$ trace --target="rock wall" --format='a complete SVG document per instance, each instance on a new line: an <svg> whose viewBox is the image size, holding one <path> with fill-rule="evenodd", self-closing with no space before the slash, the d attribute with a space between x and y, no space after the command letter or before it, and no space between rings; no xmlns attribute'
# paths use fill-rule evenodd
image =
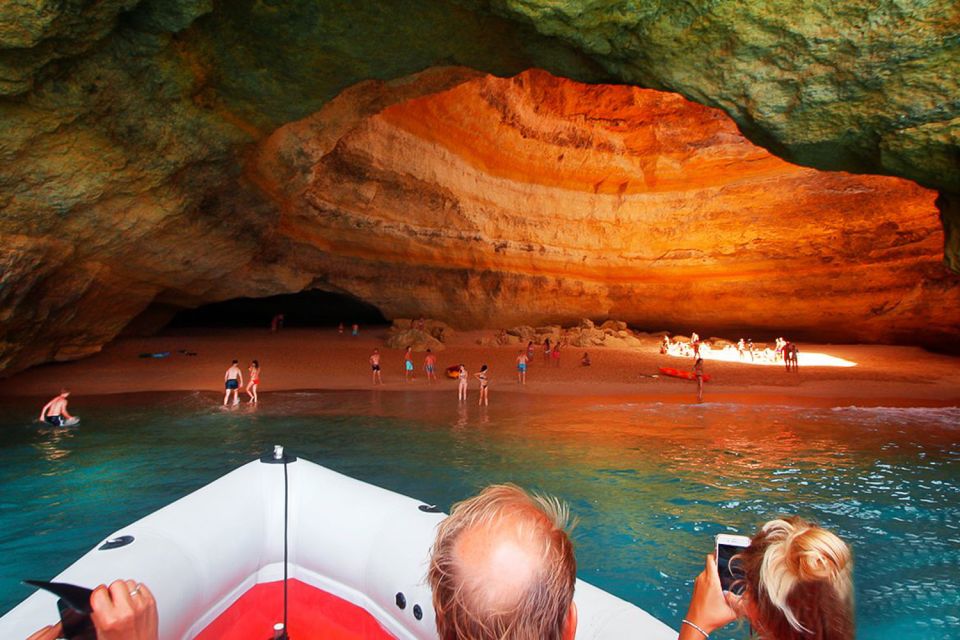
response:
<svg viewBox="0 0 960 640"><path fill-rule="evenodd" d="M527 72L511 79L479 76L440 92L400 102L369 116L346 94L310 118L279 128L252 159L248 175L279 204L282 254L318 278L310 285L345 290L378 306L388 317L426 315L465 328L573 322L582 317L623 319L642 327L737 333L744 330L779 331L834 340L941 342L959 337L960 279L944 270L940 258L942 235L932 192L903 179L821 172L788 164L749 142L721 111L693 103L678 95L623 86L580 84L542 72ZM365 86L356 93L367 98L377 90ZM385 103L395 90L381 87Z"/></svg>
<svg viewBox="0 0 960 640"><path fill-rule="evenodd" d="M196 305L240 295L271 295L325 285L350 291L375 291L385 265L406 275L411 289L378 293L382 306L417 316L428 309L411 310L412 299L476 324L500 324L514 299L556 288L555 304L543 314L559 320L565 299L623 299L606 268L595 257L577 262L602 236L620 237L621 220L635 221L635 200L646 196L638 185L666 192L670 171L660 161L615 158L605 172L597 163L580 178L561 164L502 162L491 145L473 150L444 137L476 132L417 127L417 115L384 112L386 106L453 87L478 73L465 70L417 73L438 65L461 65L507 77L532 67L591 83L619 81L678 91L693 99L722 108L756 144L810 166L902 175L939 190L947 262L960 272L960 166L957 162L958 5L947 0L754 3L558 3L556 0L357 0L349 3L288 0L42 0L0 4L0 375L37 363L92 353L116 335L138 312ZM383 200L432 210L438 200L464 208L446 215L472 230L477 248L452 257L424 250L423 229L447 230L437 221L414 220L410 237L392 231L370 256L309 219L318 209L358 217L357 202L326 203L317 189L340 171L354 186L383 184ZM377 135L396 135L398 145L448 156L477 172L497 197L486 205L449 167L405 177L396 162L381 167L363 158L365 145L392 147ZM917 340L908 332L924 303L877 303L874 339ZM940 306L950 309L953 283L924 257L911 267L917 272L910 301L942 296ZM537 224L546 257L530 270L531 257L511 246L513 231ZM585 230L552 231L560 223L523 222L528 200L535 214L569 205L562 225L584 224ZM285 156L270 151L298 127L310 141L312 157L286 147ZM607 143L574 129L590 121L568 123L561 135L585 136L584 144ZM881 248L904 228L873 227ZM416 107L446 117L457 108L440 103ZM447 286L450 303L433 302L437 282ZM932 312L932 335L953 334ZM876 290L906 291L878 276ZM859 253L886 265L883 249ZM289 122L309 119L319 123L309 131ZM609 213L611 202L624 200L624 213ZM518 184L517 201L498 191ZM860 239L872 221L850 227ZM625 237L611 242L620 250L634 247ZM275 185L280 174L301 182ZM722 270L711 259L705 277ZM534 132L548 119L531 118ZM366 229L382 227L372 214Z"/></svg>

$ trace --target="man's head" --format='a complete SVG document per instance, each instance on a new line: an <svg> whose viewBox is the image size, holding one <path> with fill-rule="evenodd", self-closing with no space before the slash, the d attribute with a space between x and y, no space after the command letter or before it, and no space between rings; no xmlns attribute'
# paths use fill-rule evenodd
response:
<svg viewBox="0 0 960 640"><path fill-rule="evenodd" d="M231 364L234 366L238 365L239 360L234 359Z"/></svg>
<svg viewBox="0 0 960 640"><path fill-rule="evenodd" d="M443 640L572 640L576 631L576 609L573 603L576 563L572 544L566 531L569 515L566 505L555 499L530 495L514 485L493 485L483 490L479 495L453 506L451 515L440 524L431 559L429 574L439 636Z"/></svg>
<svg viewBox="0 0 960 640"><path fill-rule="evenodd" d="M70 390L67 388L61 388L60 395L60 396L65 398L66 397L70 395Z"/></svg>

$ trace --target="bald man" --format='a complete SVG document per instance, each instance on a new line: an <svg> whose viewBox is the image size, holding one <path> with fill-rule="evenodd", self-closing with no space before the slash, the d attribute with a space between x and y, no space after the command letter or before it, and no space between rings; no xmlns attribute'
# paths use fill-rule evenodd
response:
<svg viewBox="0 0 960 640"><path fill-rule="evenodd" d="M577 624L577 613L573 599L576 569L573 547L566 530L569 514L566 505L554 499L530 495L514 485L493 485L483 490L479 495L453 506L451 515L440 524L432 555L428 577L432 589L438 634L441 640L574 640Z"/></svg>

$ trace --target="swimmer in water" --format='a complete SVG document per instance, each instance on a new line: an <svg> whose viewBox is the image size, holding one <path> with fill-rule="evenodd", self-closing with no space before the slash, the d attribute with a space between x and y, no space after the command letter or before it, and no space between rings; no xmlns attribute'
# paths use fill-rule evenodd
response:
<svg viewBox="0 0 960 640"><path fill-rule="evenodd" d="M233 405L239 405L238 391L243 382L242 377L242 373L238 365L238 360L234 359L231 365L227 370L224 377L225 387L225 395L223 405L227 406L231 393L233 394Z"/></svg>
<svg viewBox="0 0 960 640"><path fill-rule="evenodd" d="M488 371L488 367L485 363L481 368L479 373L474 375L480 382L480 396L479 405L484 406L488 406L489 402L488 395L489 391L488 387L489 383Z"/></svg>
<svg viewBox="0 0 960 640"><path fill-rule="evenodd" d="M74 419L67 410L68 400L70 393L69 389L63 388L58 396L49 401L43 408L39 417L39 421L48 423L53 426L63 426L67 420Z"/></svg>
<svg viewBox="0 0 960 640"><path fill-rule="evenodd" d="M260 379L260 366L258 360L253 360L251 365L248 370L250 378L245 391L249 397L249 403L258 403L258 398L257 391Z"/></svg>
<svg viewBox="0 0 960 640"><path fill-rule="evenodd" d="M458 373L458 379L459 383L458 390L458 401L466 401L467 397L468 383L468 373L464 365L460 363Z"/></svg>

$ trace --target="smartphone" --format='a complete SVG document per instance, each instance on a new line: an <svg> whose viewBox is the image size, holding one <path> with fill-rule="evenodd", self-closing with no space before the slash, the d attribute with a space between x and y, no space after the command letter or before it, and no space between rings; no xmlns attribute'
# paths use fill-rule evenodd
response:
<svg viewBox="0 0 960 640"><path fill-rule="evenodd" d="M723 591L730 591L738 595L742 595L745 586L742 580L744 574L735 556L750 545L750 538L742 535L718 534L715 538L715 551L718 573Z"/></svg>

